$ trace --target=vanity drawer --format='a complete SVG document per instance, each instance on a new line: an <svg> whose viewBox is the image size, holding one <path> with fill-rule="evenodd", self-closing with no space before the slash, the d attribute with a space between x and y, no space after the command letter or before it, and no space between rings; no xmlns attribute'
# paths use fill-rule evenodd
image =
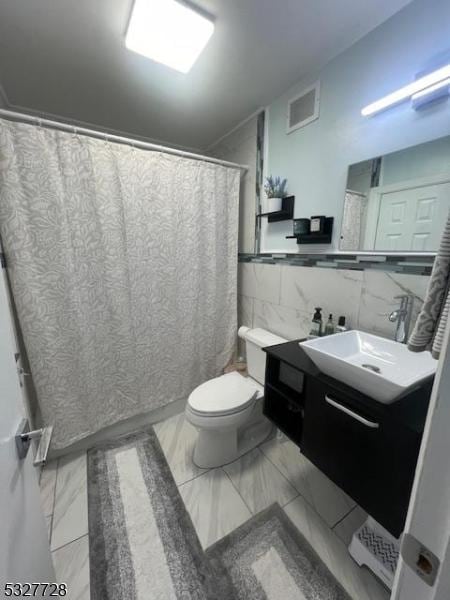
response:
<svg viewBox="0 0 450 600"><path fill-rule="evenodd" d="M371 410L318 379L310 377L306 394L304 421L301 448L304 455L363 508L393 534L397 536L401 533L406 515L414 470L411 466L411 452L408 448L409 440L404 438L401 431L393 432L385 421L383 407L379 411Z"/></svg>

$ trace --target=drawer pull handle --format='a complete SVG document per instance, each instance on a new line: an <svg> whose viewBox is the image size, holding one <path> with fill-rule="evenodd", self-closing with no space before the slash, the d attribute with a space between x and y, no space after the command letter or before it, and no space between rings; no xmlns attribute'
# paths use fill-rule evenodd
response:
<svg viewBox="0 0 450 600"><path fill-rule="evenodd" d="M341 411L366 426L375 429L379 428L379 423L368 420L344 406L340 404L331 398L326 394L325 399L328 404Z"/></svg>

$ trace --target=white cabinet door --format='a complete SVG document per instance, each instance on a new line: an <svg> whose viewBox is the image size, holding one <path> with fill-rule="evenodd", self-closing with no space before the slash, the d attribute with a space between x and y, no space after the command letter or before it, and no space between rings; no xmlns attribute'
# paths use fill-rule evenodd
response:
<svg viewBox="0 0 450 600"><path fill-rule="evenodd" d="M450 205L450 182L381 193L379 197L379 216L375 242L375 250L384 251L410 251L417 252L437 250L444 225Z"/></svg>
<svg viewBox="0 0 450 600"><path fill-rule="evenodd" d="M54 582L55 578L50 553L47 530L41 507L38 480L38 471L33 465L33 451L31 447L25 460L19 460L15 443L15 434L25 413L14 356L15 346L4 278L0 271L0 513L1 517L0 542L0 597L4 597L5 583Z"/></svg>

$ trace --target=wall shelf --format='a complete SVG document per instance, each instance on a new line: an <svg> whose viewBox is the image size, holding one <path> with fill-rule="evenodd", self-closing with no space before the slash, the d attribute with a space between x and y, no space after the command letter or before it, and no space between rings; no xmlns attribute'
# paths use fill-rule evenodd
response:
<svg viewBox="0 0 450 600"><path fill-rule="evenodd" d="M328 217L325 219L324 232L322 233L317 233L311 232L307 234L300 234L296 235L286 236L286 239L296 239L298 244L331 244L332 240L332 236L334 217Z"/></svg>
<svg viewBox="0 0 450 600"><path fill-rule="evenodd" d="M289 196L282 199L282 206L280 211L271 212L258 214L256 218L267 217L269 222L275 222L287 220L292 220L294 217L294 208L295 196Z"/></svg>

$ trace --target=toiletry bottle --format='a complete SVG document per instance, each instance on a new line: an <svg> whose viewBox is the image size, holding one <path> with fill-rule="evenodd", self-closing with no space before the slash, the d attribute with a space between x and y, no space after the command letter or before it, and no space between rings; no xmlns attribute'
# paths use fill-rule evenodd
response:
<svg viewBox="0 0 450 600"><path fill-rule="evenodd" d="M336 333L339 333L347 331L348 329L346 326L346 320L345 316L340 316L338 320L338 324L336 327Z"/></svg>
<svg viewBox="0 0 450 600"><path fill-rule="evenodd" d="M330 335L335 333L335 328L332 314L329 314L329 317L325 327L324 335Z"/></svg>
<svg viewBox="0 0 450 600"><path fill-rule="evenodd" d="M307 339L311 339L322 336L322 321L321 308L316 306L315 311L313 316L311 329Z"/></svg>

